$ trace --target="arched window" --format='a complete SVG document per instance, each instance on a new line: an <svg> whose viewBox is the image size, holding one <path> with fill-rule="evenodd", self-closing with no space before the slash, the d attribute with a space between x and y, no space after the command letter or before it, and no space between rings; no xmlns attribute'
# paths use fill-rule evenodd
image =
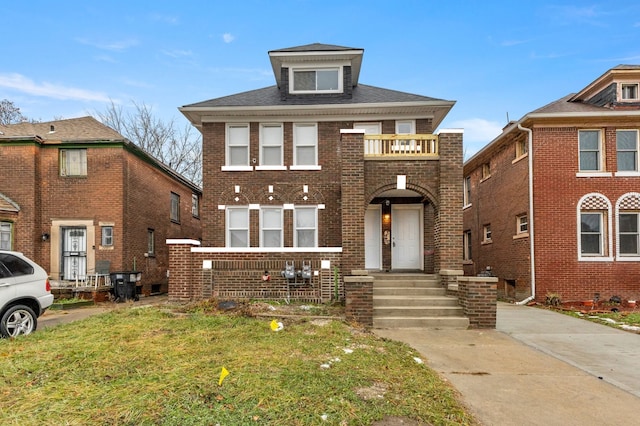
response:
<svg viewBox="0 0 640 426"><path fill-rule="evenodd" d="M604 195L597 193L590 193L582 197L578 204L577 219L578 241L578 259L581 261L613 261L612 252L611 227L611 203Z"/></svg>
<svg viewBox="0 0 640 426"><path fill-rule="evenodd" d="M640 261L640 193L633 192L625 194L619 198L616 204L616 227L617 235L616 244L617 260L622 261Z"/></svg>

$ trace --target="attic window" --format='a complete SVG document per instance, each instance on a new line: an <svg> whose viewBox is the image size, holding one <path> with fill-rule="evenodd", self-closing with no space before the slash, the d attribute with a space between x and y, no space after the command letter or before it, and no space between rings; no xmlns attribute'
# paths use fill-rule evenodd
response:
<svg viewBox="0 0 640 426"><path fill-rule="evenodd" d="M342 91L342 87L340 79L340 68L320 68L318 69L294 69L292 73L292 81L290 85L293 88L292 93L316 93L320 92L327 93L338 93Z"/></svg>
<svg viewBox="0 0 640 426"><path fill-rule="evenodd" d="M624 100L637 100L638 98L638 84L622 84L621 87L621 99Z"/></svg>

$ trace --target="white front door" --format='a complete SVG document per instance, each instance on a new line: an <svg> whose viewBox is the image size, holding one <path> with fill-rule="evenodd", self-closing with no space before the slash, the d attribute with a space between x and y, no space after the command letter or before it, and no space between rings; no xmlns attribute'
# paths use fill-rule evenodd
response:
<svg viewBox="0 0 640 426"><path fill-rule="evenodd" d="M392 212L391 216L392 224L392 269L397 270L423 270L423 258L422 253L423 241L423 228L422 224L423 212L423 206L419 204L413 204L411 205L392 205Z"/></svg>
<svg viewBox="0 0 640 426"><path fill-rule="evenodd" d="M381 257L381 251L382 247L381 242L381 205L372 205L367 208L365 215L365 269L374 270L379 270L382 268Z"/></svg>

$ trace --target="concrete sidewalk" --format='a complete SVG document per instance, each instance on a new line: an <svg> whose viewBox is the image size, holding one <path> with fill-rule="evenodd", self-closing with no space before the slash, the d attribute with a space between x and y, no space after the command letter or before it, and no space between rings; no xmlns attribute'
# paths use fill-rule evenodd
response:
<svg viewBox="0 0 640 426"><path fill-rule="evenodd" d="M483 425L580 425L631 424L637 421L640 407L638 371L640 360L640 335L617 330L541 309L500 303L498 309L498 324L496 330L374 330L380 336L405 342L420 352L429 366L446 378L462 394L462 400ZM623 377L630 373L628 380Z"/></svg>

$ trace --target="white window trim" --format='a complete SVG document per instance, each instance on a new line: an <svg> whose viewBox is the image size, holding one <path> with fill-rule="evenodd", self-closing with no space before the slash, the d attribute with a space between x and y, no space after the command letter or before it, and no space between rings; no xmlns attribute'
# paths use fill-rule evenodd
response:
<svg viewBox="0 0 640 426"><path fill-rule="evenodd" d="M250 247L251 242L250 237L250 219L249 206L227 206L225 210L225 246L228 248L246 248ZM247 217L247 229L246 227L247 235L247 247L230 247L231 239L230 234L232 229L229 226L229 219L230 211L235 210L241 210L239 209L245 210ZM241 229L239 228L233 228L236 229Z"/></svg>
<svg viewBox="0 0 640 426"><path fill-rule="evenodd" d="M489 230L489 233L492 235L491 225L489 224L485 225L483 225L482 230L482 238L483 236L482 244L489 244L493 242L492 238L491 236L487 238L487 230Z"/></svg>
<svg viewBox="0 0 640 426"><path fill-rule="evenodd" d="M609 262L614 260L613 254L612 227L612 206L610 200L600 193L589 193L580 198L577 204L576 218L577 228L576 226L577 236L577 249L578 261L583 262ZM606 244L608 255L596 256L583 256L581 250L581 214L583 211L581 208L583 201L592 196L596 196L606 201L607 207L607 220L606 235L603 235L602 247L605 248ZM600 212L600 210L593 210L593 212ZM584 210L584 212L589 212L589 210Z"/></svg>
<svg viewBox="0 0 640 426"><path fill-rule="evenodd" d="M282 167L284 167L284 125L281 123L260 123L259 142L259 166L256 167L257 170L281 170ZM279 145L280 151L280 159L279 164L275 165L263 165L264 157L263 152L264 144L264 131L265 127L280 127L280 136L281 136ZM274 147L277 145L267 145ZM279 169L273 167L279 167Z"/></svg>
<svg viewBox="0 0 640 426"><path fill-rule="evenodd" d="M294 208L293 225L293 243L294 247L298 248L298 241L297 233L298 229L296 226L296 215L299 210L309 210L313 209L315 214L315 234L314 238L315 246L313 247L318 247L318 229L319 225L318 220L318 210L317 206L297 206Z"/></svg>
<svg viewBox="0 0 640 426"><path fill-rule="evenodd" d="M259 226L260 238L260 247L264 247L264 243L263 232L265 229L263 226L263 215L265 210L269 210L280 209L280 224L279 228L280 234L280 247L284 247L284 210L283 206L279 206L273 205L275 206L264 206L260 208ZM270 228L267 230L274 230L276 229ZM265 248L271 248L270 246Z"/></svg>
<svg viewBox="0 0 640 426"><path fill-rule="evenodd" d="M278 171L282 171L287 170L287 167L285 166L256 166L255 169L256 171L265 170Z"/></svg>
<svg viewBox="0 0 640 426"><path fill-rule="evenodd" d="M463 209L465 209L471 206L472 204L470 199L471 195L471 178L470 176L466 176L463 180Z"/></svg>
<svg viewBox="0 0 640 426"><path fill-rule="evenodd" d="M614 176L640 176L640 148L639 143L640 137L639 133L637 129L616 129L616 171L619 167L618 162L617 135L618 131L630 132L634 132L636 134L635 141L636 139L635 154L635 158L636 170L617 171Z"/></svg>
<svg viewBox="0 0 640 426"><path fill-rule="evenodd" d="M578 171L576 175L578 177L589 177L605 175L611 176L611 172L606 172L604 168L606 161L605 157L605 153L603 149L603 144L602 129L578 129ZM598 144L599 162L597 170L581 170L580 155L582 151L580 145L580 134L583 132L598 132Z"/></svg>
<svg viewBox="0 0 640 426"><path fill-rule="evenodd" d="M0 221L0 224L2 224L6 226L4 227L9 229L4 231L4 232L8 234L9 238L8 240L9 244L9 247L5 248L0 248L0 249L5 250L12 250L13 248L13 241L14 223L9 221Z"/></svg>
<svg viewBox="0 0 640 426"><path fill-rule="evenodd" d="M395 133L398 134L415 134L416 132L416 120L396 120L395 125ZM405 132L399 132L398 128L401 123L409 123L411 127L411 131L407 133Z"/></svg>
<svg viewBox="0 0 640 426"><path fill-rule="evenodd" d="M293 160L294 164L290 166L290 170L320 170L318 154L318 123L302 122L300 123L293 123ZM299 165L297 158L297 152L298 144L296 140L296 127L300 126L315 127L315 142L314 146L315 150L315 157L316 165ZM308 145L301 145L304 146L310 146Z"/></svg>
<svg viewBox="0 0 640 426"><path fill-rule="evenodd" d="M227 123L225 127L225 166L222 167L222 171L241 171L236 168L241 168L245 170L248 166L252 171L253 167L249 166L250 162L250 123ZM230 127L246 127L247 131L246 147L247 149L246 161L246 165L230 165L230 144L229 146L230 138ZM233 168L237 170L231 170L230 168Z"/></svg>
<svg viewBox="0 0 640 426"><path fill-rule="evenodd" d="M620 233L619 218L620 212L624 213L626 210L620 210L620 205L624 199L630 196L640 197L640 193L636 192L624 193L616 202L615 209L615 223L617 232L616 237L616 260L623 262L634 262L640 261L640 254L636 255L624 255L620 254L620 242L619 231ZM627 210L630 213L640 213L636 210Z"/></svg>
<svg viewBox="0 0 640 426"><path fill-rule="evenodd" d="M343 93L344 89L343 85L344 75L344 68L342 64L334 64L317 64L313 66L305 66L282 64L289 68L289 92L292 94L302 94L335 93ZM308 71L329 70L334 69L338 71L338 89L334 90L294 90L294 76L296 71Z"/></svg>
<svg viewBox="0 0 640 426"><path fill-rule="evenodd" d="M627 81L618 81L617 88L618 93L617 94L617 99L621 102L632 102L640 100L640 82L633 80L629 80ZM636 98L623 98L623 87L628 85L632 85L636 86Z"/></svg>

